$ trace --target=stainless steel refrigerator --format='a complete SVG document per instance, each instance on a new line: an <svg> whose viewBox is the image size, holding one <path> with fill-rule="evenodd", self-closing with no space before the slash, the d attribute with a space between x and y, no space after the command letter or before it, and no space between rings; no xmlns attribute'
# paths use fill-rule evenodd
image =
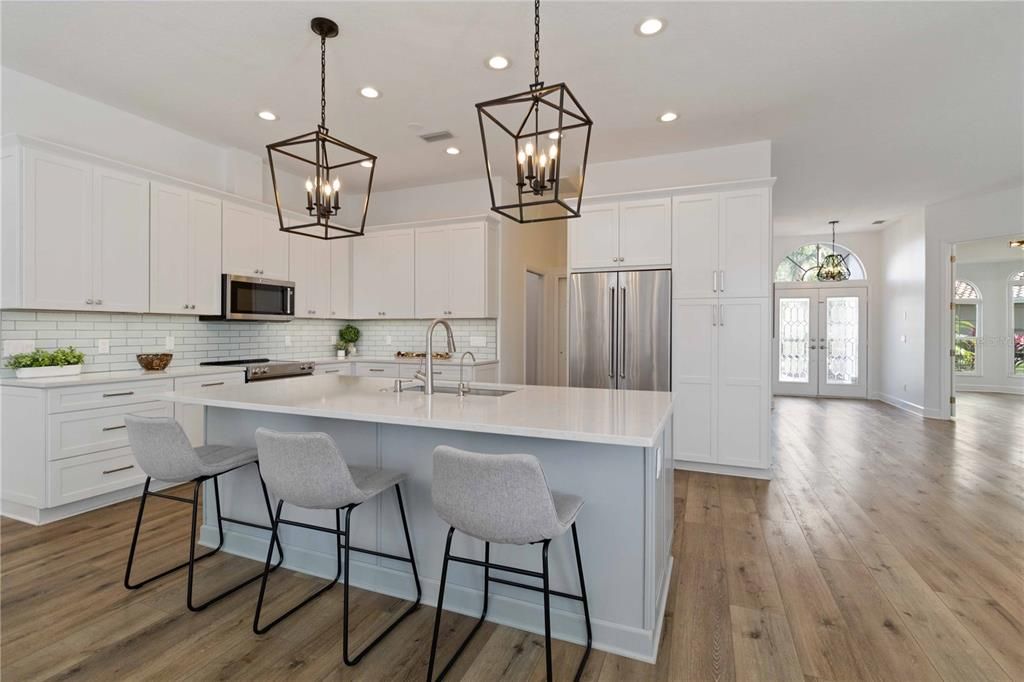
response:
<svg viewBox="0 0 1024 682"><path fill-rule="evenodd" d="M671 270L651 270L647 271L574 273L570 280L568 360L570 386L599 388L670 391L671 373Z"/></svg>

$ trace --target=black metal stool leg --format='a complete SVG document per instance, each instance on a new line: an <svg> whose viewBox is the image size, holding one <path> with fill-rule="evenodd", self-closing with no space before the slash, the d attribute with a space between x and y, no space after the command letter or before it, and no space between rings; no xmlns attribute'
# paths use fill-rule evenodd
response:
<svg viewBox="0 0 1024 682"><path fill-rule="evenodd" d="M552 666L551 637L550 606L550 591L549 570L548 553L550 544L550 540L544 540L542 550L542 582L544 610L545 640L546 672L548 682L552 682L553 677Z"/></svg>
<svg viewBox="0 0 1024 682"><path fill-rule="evenodd" d="M577 682L581 679L585 667L592 648L592 629L589 610L589 605L586 590L579 543L576 525L574 521L571 528L573 539L580 586L580 591L582 600L587 636L587 641L586 648L574 679Z"/></svg>
<svg viewBox="0 0 1024 682"><path fill-rule="evenodd" d="M130 577L144 512L146 500L148 495L151 478L147 476L138 509L137 519L133 533L123 584L126 589L134 589L141 587L142 583L133 586L130 582Z"/></svg>

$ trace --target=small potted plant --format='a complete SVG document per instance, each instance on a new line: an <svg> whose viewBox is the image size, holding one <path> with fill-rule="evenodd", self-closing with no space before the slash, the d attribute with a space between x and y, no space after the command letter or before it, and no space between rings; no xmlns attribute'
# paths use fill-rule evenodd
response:
<svg viewBox="0 0 1024 682"><path fill-rule="evenodd" d="M348 354L353 355L357 353L356 344L360 337L360 330L352 324L348 324L339 331L339 340L337 344L337 348L339 352L338 357L344 357L343 351L347 351Z"/></svg>
<svg viewBox="0 0 1024 682"><path fill-rule="evenodd" d="M34 378L73 375L80 374L84 360L84 354L71 346L52 350L38 349L30 352L16 354L7 359L6 367L15 369L17 378Z"/></svg>

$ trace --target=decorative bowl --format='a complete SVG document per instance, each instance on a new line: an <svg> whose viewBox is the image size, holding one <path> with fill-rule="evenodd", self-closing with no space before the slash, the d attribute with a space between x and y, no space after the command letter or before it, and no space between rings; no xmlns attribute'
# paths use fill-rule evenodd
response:
<svg viewBox="0 0 1024 682"><path fill-rule="evenodd" d="M145 370L150 371L162 371L166 369L170 363L173 357L173 353L159 353L157 354L136 354L137 363Z"/></svg>

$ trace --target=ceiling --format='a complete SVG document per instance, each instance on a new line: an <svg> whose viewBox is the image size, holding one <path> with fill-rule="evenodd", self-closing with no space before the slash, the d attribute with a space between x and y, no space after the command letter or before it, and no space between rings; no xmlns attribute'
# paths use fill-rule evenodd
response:
<svg viewBox="0 0 1024 682"><path fill-rule="evenodd" d="M1011 248L1008 243L1012 239L1023 239L1024 235L1012 235L1008 236L956 243L956 258L958 264L1007 262L1008 261L1020 261L1024 267L1024 251L1019 248Z"/></svg>
<svg viewBox="0 0 1024 682"><path fill-rule="evenodd" d="M873 220L894 218L925 204L989 186L1021 175L1024 74L1024 3L746 3L546 2L542 14L542 76L549 82L566 81L595 122L590 159L603 161L772 139L776 233L819 233L830 218L841 219L841 232L869 228ZM265 143L312 129L318 118L318 38L308 30L309 18L323 13L341 24L341 36L328 46L328 123L333 133L381 157L374 186L394 188L481 177L483 166L474 103L524 89L532 79L532 2L17 2L2 2L2 64L207 140L262 154ZM655 37L639 37L635 26L649 15L663 18L667 27ZM446 128L456 136L451 142L425 144L417 135ZM509 57L512 66L501 73L487 68L484 61L496 53ZM357 94L364 84L379 89L381 98L368 100ZM279 121L267 124L254 115L263 108L276 112ZM680 114L674 124L659 123L657 116L668 109ZM459 156L444 154L449 143L462 148Z"/></svg>

